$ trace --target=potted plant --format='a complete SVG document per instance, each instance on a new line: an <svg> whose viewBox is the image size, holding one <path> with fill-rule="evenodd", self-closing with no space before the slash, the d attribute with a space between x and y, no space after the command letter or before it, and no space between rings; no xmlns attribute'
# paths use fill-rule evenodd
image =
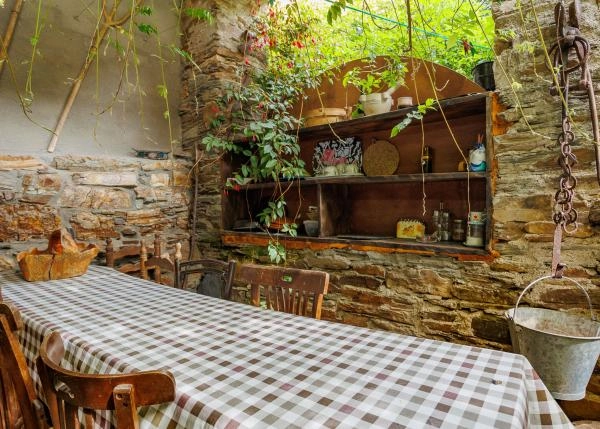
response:
<svg viewBox="0 0 600 429"><path fill-rule="evenodd" d="M473 79L475 82L485 89L492 92L495 88L495 84L493 66L494 62L493 60L483 59L478 62L474 67L472 71Z"/></svg>
<svg viewBox="0 0 600 429"><path fill-rule="evenodd" d="M365 114L368 115L383 113L390 111L393 103L392 93L404 84L404 76L406 69L405 65L400 61L386 56L382 65L374 60L366 62L364 66L360 66L354 67L345 73L342 82L343 86L352 85L356 87L361 93L358 100Z"/></svg>

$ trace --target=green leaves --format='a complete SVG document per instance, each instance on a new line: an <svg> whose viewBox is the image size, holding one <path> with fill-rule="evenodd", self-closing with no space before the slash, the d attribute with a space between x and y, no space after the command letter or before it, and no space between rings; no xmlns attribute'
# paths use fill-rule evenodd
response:
<svg viewBox="0 0 600 429"><path fill-rule="evenodd" d="M140 6L137 11L140 15L150 16L153 12L153 9L149 6Z"/></svg>
<svg viewBox="0 0 600 429"><path fill-rule="evenodd" d="M355 67L348 71L342 78L342 85L345 87L350 84L356 87L363 94L368 94L394 87L399 83L403 83L406 70L406 66L399 58L388 58L384 66L378 68L374 62L364 62L364 66L359 67Z"/></svg>
<svg viewBox="0 0 600 429"><path fill-rule="evenodd" d="M137 26L138 30L143 33L148 35L157 34L158 34L157 28L150 24L140 23Z"/></svg>
<svg viewBox="0 0 600 429"><path fill-rule="evenodd" d="M147 35L158 34L156 27L150 24L142 23L136 23L137 27L139 31ZM137 14L143 16L150 16L154 13L152 7L141 5L136 10Z"/></svg>
<svg viewBox="0 0 600 429"><path fill-rule="evenodd" d="M352 3L352 0L344 1L346 0L339 0L333 2L328 10L327 15L327 21L329 25L333 25L333 21L337 20L341 16L343 9L345 9L347 3Z"/></svg>
<svg viewBox="0 0 600 429"><path fill-rule="evenodd" d="M394 126L391 131L390 136L392 138L397 136L399 132L408 127L413 120L421 120L428 110L436 110L434 106L435 100L429 97L424 104L418 105L414 111L409 112L403 120L399 123Z"/></svg>
<svg viewBox="0 0 600 429"><path fill-rule="evenodd" d="M158 85L157 84L157 88L159 96L165 99L168 97L168 89L166 85L162 84Z"/></svg>
<svg viewBox="0 0 600 429"><path fill-rule="evenodd" d="M304 162L300 157L300 148L296 135L291 131L299 126L299 120L290 113L292 104L301 94L301 86L293 76L276 74L268 71L255 75L254 81L241 86L232 85L216 100L217 106L214 110L219 113L212 121L212 130L202 140L207 152L214 151L226 152L235 157L236 163L239 167L225 183L226 190L232 189L243 192L243 186L249 183L269 181L275 183L270 202L266 202L256 216L260 223L267 227L277 221L280 233L295 237L297 233L297 224L287 221L287 207L285 199L286 185L283 181L305 176ZM275 241L269 244L268 249L269 256L274 263L285 261L285 248Z"/></svg>
<svg viewBox="0 0 600 429"><path fill-rule="evenodd" d="M270 240L267 248L269 256L272 262L278 264L282 262L285 262L286 258L286 253L285 249L281 243L277 241Z"/></svg>
<svg viewBox="0 0 600 429"><path fill-rule="evenodd" d="M188 8L184 9L184 14L189 17L200 20L206 21L210 23L211 23L213 18L211 13L209 10L202 8Z"/></svg>

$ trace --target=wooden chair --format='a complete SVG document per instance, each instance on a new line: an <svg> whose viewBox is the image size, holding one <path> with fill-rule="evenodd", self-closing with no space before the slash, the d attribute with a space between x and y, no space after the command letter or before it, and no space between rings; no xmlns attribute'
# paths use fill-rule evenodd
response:
<svg viewBox="0 0 600 429"><path fill-rule="evenodd" d="M329 281L329 274L321 271L297 269L273 266L265 266L250 264L244 264L237 267L235 279L242 283L251 285L251 301L253 305L260 306L261 286L264 290L267 308L288 313L320 319L323 295L327 293Z"/></svg>
<svg viewBox="0 0 600 429"><path fill-rule="evenodd" d="M17 338L17 332L24 327L20 315L15 306L5 303L0 303L0 390L1 404L0 413L2 419L0 423L2 428L11 428L40 429L49 427L46 418L44 404L38 399L34 388L34 384L28 369L25 357Z"/></svg>
<svg viewBox="0 0 600 429"><path fill-rule="evenodd" d="M118 250L114 248L111 237L106 240L106 265L109 267L114 268L121 272L139 277L142 275L141 259L143 239L141 244L121 246ZM146 249L146 252L151 255L160 254L160 236L155 233L154 244L154 248Z"/></svg>
<svg viewBox="0 0 600 429"><path fill-rule="evenodd" d="M148 257L144 244L142 242L141 263L141 277L145 279L151 279L158 283L174 286L177 285L177 274L176 262L182 258L181 249L181 244L177 242L175 255L172 258L168 253L160 254L160 243L155 242L155 251L153 256ZM167 273L171 273L170 279L163 275ZM157 248L159 252L155 252Z"/></svg>
<svg viewBox="0 0 600 429"><path fill-rule="evenodd" d="M174 285L175 269L174 261L162 252L161 238L159 234L155 234L153 247L148 248L143 240L137 245L133 245L123 246L115 250L110 238L106 240L106 265L119 271L124 273L145 279L151 279L158 283ZM173 280L169 281L162 274L171 271Z"/></svg>
<svg viewBox="0 0 600 429"><path fill-rule="evenodd" d="M208 258L186 261L181 261L181 258L175 258L176 273L175 286L178 288L185 288L189 276L195 274L201 275L195 291L201 294L218 298L230 299L236 267L236 261L232 261L226 262L221 260Z"/></svg>
<svg viewBox="0 0 600 429"><path fill-rule="evenodd" d="M60 364L64 354L64 345L58 332L54 331L44 337L36 363L54 429L67 429L84 427L93 428L96 410L111 410L117 429L132 429L138 427L137 407L170 402L175 399L175 378L167 371L148 371L126 374L86 374L64 369ZM78 409L82 410L84 421L79 420Z"/></svg>

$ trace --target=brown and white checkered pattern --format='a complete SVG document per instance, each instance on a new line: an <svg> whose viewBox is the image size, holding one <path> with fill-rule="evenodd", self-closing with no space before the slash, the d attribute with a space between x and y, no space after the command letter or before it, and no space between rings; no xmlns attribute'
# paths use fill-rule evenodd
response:
<svg viewBox="0 0 600 429"><path fill-rule="evenodd" d="M0 283L4 299L14 303L21 311L26 327L21 338L29 363L33 362L43 335L49 330L58 329L66 342L68 363L76 370L103 373L164 368L173 372L177 383L176 402L142 410L144 428L319 428L324 427L355 428L378 427L411 428L568 428L572 426L525 358L514 354L418 338L278 313L163 286L131 277L103 267L91 266L86 275L70 279L30 283L11 272L0 273Z"/></svg>

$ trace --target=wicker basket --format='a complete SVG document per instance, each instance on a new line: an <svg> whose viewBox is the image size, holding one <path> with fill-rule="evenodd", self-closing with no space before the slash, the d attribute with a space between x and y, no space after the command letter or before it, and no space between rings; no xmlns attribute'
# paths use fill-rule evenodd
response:
<svg viewBox="0 0 600 429"><path fill-rule="evenodd" d="M99 251L98 247L94 244L76 243L65 229L55 231L50 235L48 249L42 250L35 248L21 252L17 256L17 260L22 274L25 280L30 281L37 281L59 279L73 277L85 274L90 263L95 258Z"/></svg>
<svg viewBox="0 0 600 429"><path fill-rule="evenodd" d="M321 108L317 109L313 109L306 112L305 119L305 125L308 127L332 123L343 121L347 118L347 113L345 109L337 108Z"/></svg>

